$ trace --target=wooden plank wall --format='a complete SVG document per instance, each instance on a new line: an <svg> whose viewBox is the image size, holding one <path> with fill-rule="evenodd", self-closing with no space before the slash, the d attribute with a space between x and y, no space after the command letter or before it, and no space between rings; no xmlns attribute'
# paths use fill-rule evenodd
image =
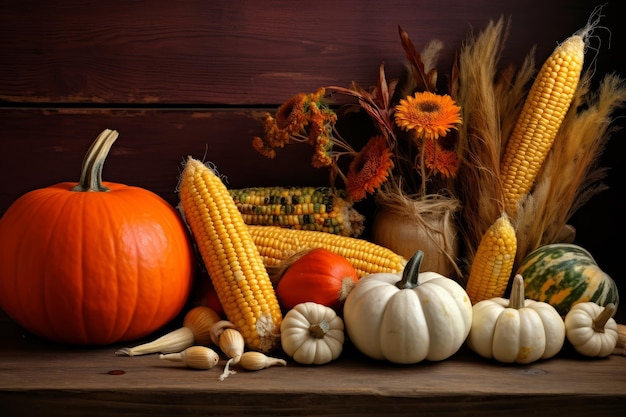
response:
<svg viewBox="0 0 626 417"><path fill-rule="evenodd" d="M536 44L538 62L547 57L556 44L584 25L599 0L473 0L439 0L263 1L97 0L0 0L0 215L22 193L60 181L76 180L82 157L92 140L106 127L121 132L105 166L105 179L150 188L175 205L177 179L183 159L189 155L214 161L233 187L297 184L327 184L327 173L308 166L309 150L292 147L273 162L253 152L250 143L251 137L262 132L256 117L264 110L273 109L292 94L326 85L348 85L353 80L366 87L375 83L379 64L384 60L389 76L399 76L404 60L397 29L400 24L419 48L434 37L445 41L439 70L445 72L470 29L481 30L492 18L511 17L512 24L502 61L517 63ZM572 222L578 228L578 242L589 249L608 273L622 281L620 242L626 234L624 215L624 132L618 132L610 142L601 164L611 168L606 182L611 188L595 198L576 214ZM622 52L626 31L619 17L617 0L604 6L602 24L609 30L597 29L588 56L593 58L598 74L613 70L626 75Z"/></svg>

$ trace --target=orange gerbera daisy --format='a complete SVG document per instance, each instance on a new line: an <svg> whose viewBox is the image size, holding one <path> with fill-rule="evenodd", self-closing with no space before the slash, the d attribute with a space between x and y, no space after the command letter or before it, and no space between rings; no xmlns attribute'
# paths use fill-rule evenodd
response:
<svg viewBox="0 0 626 417"><path fill-rule="evenodd" d="M449 149L442 145L441 139L437 140L430 140L425 140L423 149L424 155L424 164L434 172L449 178L455 177L459 166L459 162L455 149Z"/></svg>
<svg viewBox="0 0 626 417"><path fill-rule="evenodd" d="M414 130L418 137L425 139L436 139L447 134L450 129L457 129L462 120L460 114L460 108L449 95L439 95L429 92L418 92L414 96L410 96L405 99L401 99L395 110L395 121L397 125L406 131Z"/></svg>
<svg viewBox="0 0 626 417"><path fill-rule="evenodd" d="M389 148L386 138L382 136L376 136L371 138L350 164L348 173L346 179L346 190L350 198L354 201L359 201L365 198L367 193L371 194L386 181L389 174L394 165L392 159L392 153Z"/></svg>

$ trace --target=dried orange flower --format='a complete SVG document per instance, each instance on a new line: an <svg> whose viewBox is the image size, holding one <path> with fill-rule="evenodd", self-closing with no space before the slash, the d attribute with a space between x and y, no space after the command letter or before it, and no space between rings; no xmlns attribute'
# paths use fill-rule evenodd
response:
<svg viewBox="0 0 626 417"><path fill-rule="evenodd" d="M438 173L445 177L450 178L455 177L459 166L459 162L457 154L454 149L448 149L444 146L442 146L442 137L438 140L430 139L425 140L423 148L425 165L435 173Z"/></svg>
<svg viewBox="0 0 626 417"><path fill-rule="evenodd" d="M252 144L254 149L262 155L266 157L271 159L275 157L276 153L275 149L269 146L267 146L267 143L260 137L253 137L253 141Z"/></svg>
<svg viewBox="0 0 626 417"><path fill-rule="evenodd" d="M305 127L308 123L308 119L305 113L305 103L308 97L303 93L299 93L288 100L279 107L275 117L276 125L279 129L285 131L289 134L298 134L303 131Z"/></svg>
<svg viewBox="0 0 626 417"><path fill-rule="evenodd" d="M346 180L346 190L349 196L355 201L359 201L365 198L368 193L373 194L377 188L381 186L386 180L393 166L392 154L388 146L386 138L382 136L376 136L371 138L363 148L356 156L350 165Z"/></svg>
<svg viewBox="0 0 626 417"><path fill-rule="evenodd" d="M332 166L333 160L330 154L333 144L332 139L330 134L324 125L318 125L313 129L312 129L309 137L315 151L312 161L312 165L317 168L322 167Z"/></svg>
<svg viewBox="0 0 626 417"><path fill-rule="evenodd" d="M449 95L439 95L429 92L418 92L411 96L401 99L395 110L395 123L405 131L414 131L419 138L428 139L436 139L447 134L452 129L456 129L458 124L462 122L460 114L460 108Z"/></svg>
<svg viewBox="0 0 626 417"><path fill-rule="evenodd" d="M462 121L460 108L449 95L438 95L429 91L412 93L396 101L397 79L388 83L381 63L377 87L367 90L353 82L349 88L333 86L319 88L313 93L300 93L291 97L279 107L275 117L267 114L264 120L264 136L253 138L254 149L268 158L275 157L277 150L292 142L305 143L314 148L310 163L315 168L329 168L331 185L338 177L343 181L347 195L354 201L360 201L384 187L384 192L399 189L408 195L423 195L430 192L426 185L434 184L429 176L436 174L446 178L456 177L459 165L456 144L457 135L447 135L452 129L458 129ZM355 143L366 143L360 151L354 149L350 141L343 138L337 127L338 116L328 103L327 94L331 97L342 95L353 99L356 103L343 108L347 114L354 110L363 112L372 119L375 131L367 142L352 136ZM339 161L345 157L350 161L347 174L343 173ZM420 59L418 55L412 60L418 72L423 70ZM410 133L410 139L396 134L400 129ZM431 73L428 79L427 88L435 79ZM415 88L421 89L419 83Z"/></svg>
<svg viewBox="0 0 626 417"><path fill-rule="evenodd" d="M326 89L322 87L313 93L300 93L291 97L279 107L274 118L268 112L263 117L264 137L253 137L252 145L259 153L269 158L275 158L277 148L281 148L292 142L308 143L315 150L310 163L316 168L327 167L331 168L331 177L338 173L342 178L346 178L336 164L341 155L356 155L356 151L335 131L335 125L337 121L337 115L330 107L325 97Z"/></svg>

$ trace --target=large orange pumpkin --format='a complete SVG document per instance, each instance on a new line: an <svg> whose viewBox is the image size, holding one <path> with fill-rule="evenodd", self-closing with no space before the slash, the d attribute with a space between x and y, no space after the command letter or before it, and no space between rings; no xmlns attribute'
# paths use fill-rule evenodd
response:
<svg viewBox="0 0 626 417"><path fill-rule="evenodd" d="M102 166L110 148L118 135L116 131L106 130L95 140L84 161L80 183L61 183L26 193L13 203L0 220L0 308L25 329L45 339L66 344L101 345L138 339L155 331L176 317L184 306L191 288L195 265L193 248L185 227L177 211L161 197L143 188L101 181Z"/></svg>

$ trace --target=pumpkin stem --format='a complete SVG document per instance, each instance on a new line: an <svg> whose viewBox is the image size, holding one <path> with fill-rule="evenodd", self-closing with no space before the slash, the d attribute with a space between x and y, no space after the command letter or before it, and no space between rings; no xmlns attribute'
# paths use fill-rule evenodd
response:
<svg viewBox="0 0 626 417"><path fill-rule="evenodd" d="M509 303L508 307L515 309L522 309L525 305L525 299L524 282L522 274L516 274L513 281Z"/></svg>
<svg viewBox="0 0 626 417"><path fill-rule="evenodd" d="M102 173L104 162L113 143L119 135L116 130L105 129L96 139L90 147L83 161L81 171L81 176L78 184L71 189L71 191L84 192L90 191L103 192L110 191L109 188L102 184Z"/></svg>
<svg viewBox="0 0 626 417"><path fill-rule="evenodd" d="M321 339L326 335L330 328L329 323L325 320L324 320L319 323L311 325L309 328L309 332L311 336L316 338Z"/></svg>
<svg viewBox="0 0 626 417"><path fill-rule="evenodd" d="M340 302L344 302L347 298L349 294L354 288L356 286L356 282L351 278L353 277L343 277L341 287L339 295L339 300Z"/></svg>
<svg viewBox="0 0 626 417"><path fill-rule="evenodd" d="M419 285L418 281L420 269L424 254L422 250L418 250L411 258L407 263L404 269L403 268L402 279L395 285L400 289L413 289Z"/></svg>
<svg viewBox="0 0 626 417"><path fill-rule="evenodd" d="M592 327L594 332L603 333L605 332L605 326L608 320L615 314L616 308L614 303L608 303L604 308L592 321Z"/></svg>

